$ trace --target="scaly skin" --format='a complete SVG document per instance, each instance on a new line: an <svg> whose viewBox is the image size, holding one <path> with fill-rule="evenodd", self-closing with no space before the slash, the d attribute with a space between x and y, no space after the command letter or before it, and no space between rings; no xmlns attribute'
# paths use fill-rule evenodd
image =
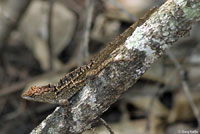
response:
<svg viewBox="0 0 200 134"><path fill-rule="evenodd" d="M110 58L110 54L120 46L124 44L125 40L133 33L136 28L145 22L156 9L157 8L153 8L153 9L146 13L145 16L132 25L124 32L120 35L113 41L106 46L97 56L92 59L90 63L81 67L80 67L69 73L63 78L55 85L48 84L48 85L37 87L38 86L33 86L28 90L23 93L22 96L24 99L42 102L51 103L55 104L66 105L68 104L68 100L84 87L87 79L98 74L98 73L110 63L112 62L112 59Z"/></svg>

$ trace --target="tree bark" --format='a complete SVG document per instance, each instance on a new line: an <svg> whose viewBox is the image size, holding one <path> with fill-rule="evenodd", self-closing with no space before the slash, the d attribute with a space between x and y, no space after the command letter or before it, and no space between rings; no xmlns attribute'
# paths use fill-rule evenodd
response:
<svg viewBox="0 0 200 134"><path fill-rule="evenodd" d="M61 133L74 134L81 133L86 130L90 128L96 120L98 116L107 110L120 96L124 92L136 82L145 72L150 66L153 63L161 56L163 55L166 49L170 47L180 38L188 35L194 21L200 21L200 0L169 0L161 6L156 12L152 14L150 18L142 25L136 28L136 29L130 37L129 36L123 45L122 45L109 55L114 61L105 68L94 78L88 79L85 87L77 94L70 100L70 104L68 107L68 116L65 118L63 117L64 111L62 107L57 107L55 111L51 114L38 126L31 132L32 134L51 133Z"/></svg>

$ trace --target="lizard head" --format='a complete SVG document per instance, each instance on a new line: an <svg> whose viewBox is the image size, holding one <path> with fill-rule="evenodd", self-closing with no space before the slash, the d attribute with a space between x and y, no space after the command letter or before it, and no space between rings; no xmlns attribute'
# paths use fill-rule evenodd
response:
<svg viewBox="0 0 200 134"><path fill-rule="evenodd" d="M57 102L58 100L56 97L55 92L56 94L56 89L54 85L47 85L43 86L39 86L41 87L33 86L28 90L26 91L22 94L22 98L27 99L25 100L30 100L34 101L43 102L55 104L59 103Z"/></svg>

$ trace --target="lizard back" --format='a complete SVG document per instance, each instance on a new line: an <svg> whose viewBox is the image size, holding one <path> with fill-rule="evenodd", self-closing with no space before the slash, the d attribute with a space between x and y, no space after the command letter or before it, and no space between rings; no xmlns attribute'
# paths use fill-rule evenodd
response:
<svg viewBox="0 0 200 134"><path fill-rule="evenodd" d="M149 17L156 9L157 8L153 8L149 10L145 15L132 25L130 27L117 37L105 47L95 56L91 60L87 65L84 65L80 67L69 73L65 76L58 82L57 87L58 93L62 90L70 90L65 92L69 92L67 96L69 96L69 98L79 91L82 86L83 88L86 78L87 80L87 72L97 69L102 63L108 59L110 55L115 49L121 45L123 45L127 38L133 33L135 29L146 21ZM99 69L98 71L100 71Z"/></svg>
<svg viewBox="0 0 200 134"><path fill-rule="evenodd" d="M84 65L78 68L64 76L56 85L52 85L50 84L43 86L38 86L40 87L33 86L27 91L22 94L22 97L29 100L51 103L55 103L59 104L59 100L65 99L69 99L74 95L86 84L86 79L90 76L87 76L88 72L92 71L93 70L98 70L97 73L98 73L102 70L96 69L100 66L103 66L104 62L106 62L112 52L121 45L123 45L127 38L133 33L135 29L146 21L149 17L156 9L157 8L153 8L148 12L140 19L132 25L115 39L104 48L93 58L91 60L87 65Z"/></svg>

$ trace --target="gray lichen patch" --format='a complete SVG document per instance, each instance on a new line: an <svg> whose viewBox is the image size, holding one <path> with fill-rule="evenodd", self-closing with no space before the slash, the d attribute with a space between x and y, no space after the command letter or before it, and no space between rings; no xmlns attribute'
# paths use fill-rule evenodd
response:
<svg viewBox="0 0 200 134"><path fill-rule="evenodd" d="M196 0L188 0L190 1L182 0L174 0L175 3L181 7L184 13L184 15L187 19L192 20L200 21L200 1Z"/></svg>
<svg viewBox="0 0 200 134"><path fill-rule="evenodd" d="M183 11L179 9L180 10L176 10L180 7L174 4L177 4L175 3L171 0L171 1L166 2L166 4L160 7L160 8L157 12L157 14L152 15L144 24L139 27L136 28L136 29L130 37L125 41L125 45L127 49L133 50L133 51L137 49L137 50L145 52L146 56L145 60L144 65L148 65L152 63L159 57L164 53L165 49L166 49L174 43L177 39L186 35L191 28L189 25L192 22L186 18L183 17Z"/></svg>

